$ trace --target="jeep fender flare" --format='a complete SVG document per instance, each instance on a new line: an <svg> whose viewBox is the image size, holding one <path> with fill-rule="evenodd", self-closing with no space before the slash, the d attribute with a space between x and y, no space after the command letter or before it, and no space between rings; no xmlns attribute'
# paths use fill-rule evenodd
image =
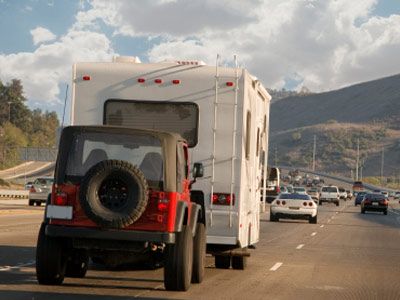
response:
<svg viewBox="0 0 400 300"><path fill-rule="evenodd" d="M200 205L197 204L192 202L191 204L192 204L190 208L190 214L189 211L188 205L186 202L180 201L179 201L177 205L175 224L175 232L181 232L183 228L184 225L189 225L193 236L195 236L197 225L196 227L197 221L202 218L198 216L200 215L202 210ZM190 219L188 220L188 215L190 215Z"/></svg>

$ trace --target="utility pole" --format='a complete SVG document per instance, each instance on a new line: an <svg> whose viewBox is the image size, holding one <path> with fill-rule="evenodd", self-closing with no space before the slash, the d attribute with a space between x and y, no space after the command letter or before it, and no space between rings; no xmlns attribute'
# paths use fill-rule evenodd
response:
<svg viewBox="0 0 400 300"><path fill-rule="evenodd" d="M315 162L316 154L316 135L314 135L314 139L313 150L313 158L312 171L315 172L315 168L316 160Z"/></svg>
<svg viewBox="0 0 400 300"><path fill-rule="evenodd" d="M384 166L384 147L382 147L381 162L381 184L383 184L383 180Z"/></svg>
<svg viewBox="0 0 400 300"><path fill-rule="evenodd" d="M275 159L275 167L279 166L278 165L278 161L277 150L277 146L275 146L274 161Z"/></svg>
<svg viewBox="0 0 400 300"><path fill-rule="evenodd" d="M360 180L359 179L359 137L357 140L357 151L356 166L356 181Z"/></svg>

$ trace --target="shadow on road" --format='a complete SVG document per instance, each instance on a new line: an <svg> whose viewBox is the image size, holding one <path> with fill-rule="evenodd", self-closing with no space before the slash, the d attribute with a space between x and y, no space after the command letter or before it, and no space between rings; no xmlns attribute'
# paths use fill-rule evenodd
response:
<svg viewBox="0 0 400 300"><path fill-rule="evenodd" d="M16 291L0 290L0 299L20 299L49 300L49 299L54 300L68 300L72 299L76 300L81 299L87 299L106 300L110 299L125 300L132 299L135 295L129 296L93 295L89 294L71 293L46 292L26 291ZM141 297L137 299L164 299L162 298Z"/></svg>

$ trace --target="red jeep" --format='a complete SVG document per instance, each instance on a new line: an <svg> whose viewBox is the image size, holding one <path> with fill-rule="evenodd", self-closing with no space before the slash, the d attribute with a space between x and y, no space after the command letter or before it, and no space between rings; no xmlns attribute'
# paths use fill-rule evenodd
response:
<svg viewBox="0 0 400 300"><path fill-rule="evenodd" d="M38 282L42 284L54 285L63 283L64 277L84 277L88 267L89 256L93 261L113 265L128 262L155 261L161 258L164 265L164 283L167 290L187 290L191 283L200 283L203 279L206 249L204 203L191 201L189 171L188 148L185 140L177 134L157 131L105 126L73 126L65 128L62 132L55 172L55 180L50 201L46 206L45 219L41 226L38 238L36 257L36 271ZM203 167L197 162L194 166L193 179L203 176Z"/></svg>

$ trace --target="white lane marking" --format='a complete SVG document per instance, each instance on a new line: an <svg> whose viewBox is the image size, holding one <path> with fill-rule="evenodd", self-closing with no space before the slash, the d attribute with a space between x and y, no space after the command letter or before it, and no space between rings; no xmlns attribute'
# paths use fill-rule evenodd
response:
<svg viewBox="0 0 400 300"><path fill-rule="evenodd" d="M330 223L331 219L329 219L328 218L327 223Z"/></svg>
<svg viewBox="0 0 400 300"><path fill-rule="evenodd" d="M301 244L297 246L296 249L300 249L304 247L304 244Z"/></svg>
<svg viewBox="0 0 400 300"><path fill-rule="evenodd" d="M270 271L275 271L280 268L283 264L282 262L277 262L274 266L270 268Z"/></svg>
<svg viewBox="0 0 400 300"><path fill-rule="evenodd" d="M31 261L27 263L20 263L15 266L5 266L1 268L0 267L0 271L10 271L14 269L17 269L23 267L31 266L35 264L35 261Z"/></svg>
<svg viewBox="0 0 400 300"><path fill-rule="evenodd" d="M325 225L320 225L321 228L325 227L323 226Z"/></svg>
<svg viewBox="0 0 400 300"><path fill-rule="evenodd" d="M313 232L311 235L311 236L315 236L317 233L318 232Z"/></svg>
<svg viewBox="0 0 400 300"><path fill-rule="evenodd" d="M337 210L335 213L338 214Z"/></svg>

